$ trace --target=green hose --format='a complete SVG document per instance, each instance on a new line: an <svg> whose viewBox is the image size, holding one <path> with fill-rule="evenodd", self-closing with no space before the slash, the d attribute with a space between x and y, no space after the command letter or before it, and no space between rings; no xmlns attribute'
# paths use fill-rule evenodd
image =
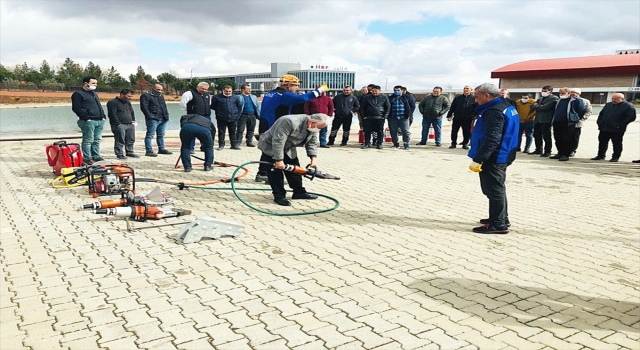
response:
<svg viewBox="0 0 640 350"><path fill-rule="evenodd" d="M192 185L187 186L190 188L197 188L207 190L232 190L236 198L244 205L258 212L269 215L278 216L297 216L318 214L328 212L339 208L340 202L335 198L324 194L308 192L314 194L320 197L328 199L334 202L334 206L327 209L309 211L297 212L290 212L284 213L260 209L252 205L246 201L239 195L238 191L268 191L272 189L268 188L236 188L235 185L237 172L245 166L251 164L258 164L263 163L272 165L271 163L258 161L249 161L237 166L231 177L231 187L215 187ZM156 181L160 183L169 183L169 182ZM292 192L290 189L286 192Z"/></svg>

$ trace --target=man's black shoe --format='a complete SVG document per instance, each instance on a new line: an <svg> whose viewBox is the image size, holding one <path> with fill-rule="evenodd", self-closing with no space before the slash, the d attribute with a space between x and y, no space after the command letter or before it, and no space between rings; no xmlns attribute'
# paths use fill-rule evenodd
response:
<svg viewBox="0 0 640 350"><path fill-rule="evenodd" d="M462 146L463 149L468 150L469 148L469 146L465 144Z"/></svg>
<svg viewBox="0 0 640 350"><path fill-rule="evenodd" d="M361 149L366 149L371 147L369 144L365 144L361 146Z"/></svg>
<svg viewBox="0 0 640 350"><path fill-rule="evenodd" d="M211 166L204 166L204 171L212 171L213 169L213 167Z"/></svg>
<svg viewBox="0 0 640 350"><path fill-rule="evenodd" d="M448 147L451 149L455 149L456 148L456 144L454 144L456 143L452 144Z"/></svg>
<svg viewBox="0 0 640 350"><path fill-rule="evenodd" d="M183 169L185 170L183 171L187 172L191 172L193 169L191 167L187 167Z"/></svg>
<svg viewBox="0 0 640 350"><path fill-rule="evenodd" d="M153 152L147 152L146 151L145 156L152 157L156 157L159 155Z"/></svg>
<svg viewBox="0 0 640 350"><path fill-rule="evenodd" d="M612 157L614 158L611 158L609 162L618 162L619 160L619 158Z"/></svg>
<svg viewBox="0 0 640 350"><path fill-rule="evenodd" d="M426 145L426 143L420 142L418 143L415 144L417 145Z"/></svg>
<svg viewBox="0 0 640 350"><path fill-rule="evenodd" d="M282 206L291 206L291 202L285 198L274 198L274 202Z"/></svg>
<svg viewBox="0 0 640 350"><path fill-rule="evenodd" d="M241 148L237 146L232 146L231 149L234 150L241 150Z"/></svg>
<svg viewBox="0 0 640 350"><path fill-rule="evenodd" d="M123 155L118 155L117 158L119 160L127 160L127 157Z"/></svg>
<svg viewBox="0 0 640 350"><path fill-rule="evenodd" d="M320 145L321 148L330 148L330 146L328 145Z"/></svg>
<svg viewBox="0 0 640 350"><path fill-rule="evenodd" d="M632 160L632 163L640 163L640 160Z"/></svg>
<svg viewBox="0 0 640 350"><path fill-rule="evenodd" d="M605 158L605 156L597 156L593 158L590 159L593 160L604 160Z"/></svg>
<svg viewBox="0 0 640 350"><path fill-rule="evenodd" d="M559 161L568 161L569 159L569 157L563 155L563 157L562 155L559 159Z"/></svg>
<svg viewBox="0 0 640 350"><path fill-rule="evenodd" d="M575 152L571 152L569 156L570 157L575 157L576 152L574 151Z"/></svg>
<svg viewBox="0 0 640 350"><path fill-rule="evenodd" d="M341 143L340 146L345 146L348 144L346 143Z"/></svg>
<svg viewBox="0 0 640 350"><path fill-rule="evenodd" d="M490 224L488 217L487 219L482 219L478 222L483 225ZM511 225L509 220L507 219L505 222L507 227L510 227Z"/></svg>
<svg viewBox="0 0 640 350"><path fill-rule="evenodd" d="M296 200L298 199L309 200L313 200L318 198L318 196L313 194L307 193L295 193L292 195L292 199Z"/></svg>
<svg viewBox="0 0 640 350"><path fill-rule="evenodd" d="M533 151L535 152L530 152L529 155L541 155L542 153L542 151L538 150Z"/></svg>
<svg viewBox="0 0 640 350"><path fill-rule="evenodd" d="M128 157L135 158L140 158L140 156L134 153L130 153L125 155Z"/></svg>
<svg viewBox="0 0 640 350"><path fill-rule="evenodd" d="M562 156L560 154L557 154L548 158L552 159L560 159Z"/></svg>
<svg viewBox="0 0 640 350"><path fill-rule="evenodd" d="M174 153L172 152L171 152L165 149L161 149L163 150L159 150L158 153L159 154L170 155Z"/></svg>
<svg viewBox="0 0 640 350"><path fill-rule="evenodd" d="M246 146L249 147L256 147L255 144L251 143L246 143Z"/></svg>
<svg viewBox="0 0 640 350"><path fill-rule="evenodd" d="M539 156L542 157L550 157L550 153L543 153Z"/></svg>
<svg viewBox="0 0 640 350"><path fill-rule="evenodd" d="M100 157L97 157L92 160L96 162L100 161L104 161L104 158Z"/></svg>
<svg viewBox="0 0 640 350"><path fill-rule="evenodd" d="M334 145L334 141L330 141L325 145L329 146L333 146Z"/></svg>
<svg viewBox="0 0 640 350"><path fill-rule="evenodd" d="M473 228L472 231L476 233L485 234L507 234L509 231L508 227L496 227L489 224L485 224L485 225Z"/></svg>

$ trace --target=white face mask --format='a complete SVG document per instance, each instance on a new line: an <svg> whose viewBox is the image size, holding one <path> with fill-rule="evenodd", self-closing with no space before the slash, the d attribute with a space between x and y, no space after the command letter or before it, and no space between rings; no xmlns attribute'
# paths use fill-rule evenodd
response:
<svg viewBox="0 0 640 350"><path fill-rule="evenodd" d="M566 95L562 94L563 95L559 95L560 99L565 99L569 97L570 96Z"/></svg>
<svg viewBox="0 0 640 350"><path fill-rule="evenodd" d="M526 103L530 100L527 98L522 98L521 101L522 103Z"/></svg>
<svg viewBox="0 0 640 350"><path fill-rule="evenodd" d="M541 92L541 96L544 97L548 97L549 95L549 93L547 92Z"/></svg>
<svg viewBox="0 0 640 350"><path fill-rule="evenodd" d="M96 90L97 86L93 85L88 85L88 90L92 91L95 90Z"/></svg>

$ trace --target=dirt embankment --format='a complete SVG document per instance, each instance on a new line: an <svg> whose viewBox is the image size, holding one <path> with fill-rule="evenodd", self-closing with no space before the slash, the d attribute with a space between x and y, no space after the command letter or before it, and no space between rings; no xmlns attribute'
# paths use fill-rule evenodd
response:
<svg viewBox="0 0 640 350"><path fill-rule="evenodd" d="M25 91L8 91L0 91L0 104L16 104L39 103L70 103L72 92L47 92ZM117 93L99 93L101 101L106 102L112 99L118 95ZM165 98L166 101L179 101L180 96L166 95ZM140 96L139 94L134 94L133 100L139 100Z"/></svg>

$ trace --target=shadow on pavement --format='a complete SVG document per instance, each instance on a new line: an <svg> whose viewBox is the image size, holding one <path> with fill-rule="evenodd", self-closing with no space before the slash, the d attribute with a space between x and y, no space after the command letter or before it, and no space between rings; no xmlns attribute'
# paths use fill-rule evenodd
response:
<svg viewBox="0 0 640 350"><path fill-rule="evenodd" d="M416 282L406 287L425 293L425 298L442 301L457 310L496 326L517 327L538 327L556 334L560 332L567 336L577 331L618 332L636 333L640 332L638 311L639 312L640 303L585 296L542 287L528 287L496 282L489 282L459 278L437 278L429 277ZM432 305L433 301L427 302Z"/></svg>

